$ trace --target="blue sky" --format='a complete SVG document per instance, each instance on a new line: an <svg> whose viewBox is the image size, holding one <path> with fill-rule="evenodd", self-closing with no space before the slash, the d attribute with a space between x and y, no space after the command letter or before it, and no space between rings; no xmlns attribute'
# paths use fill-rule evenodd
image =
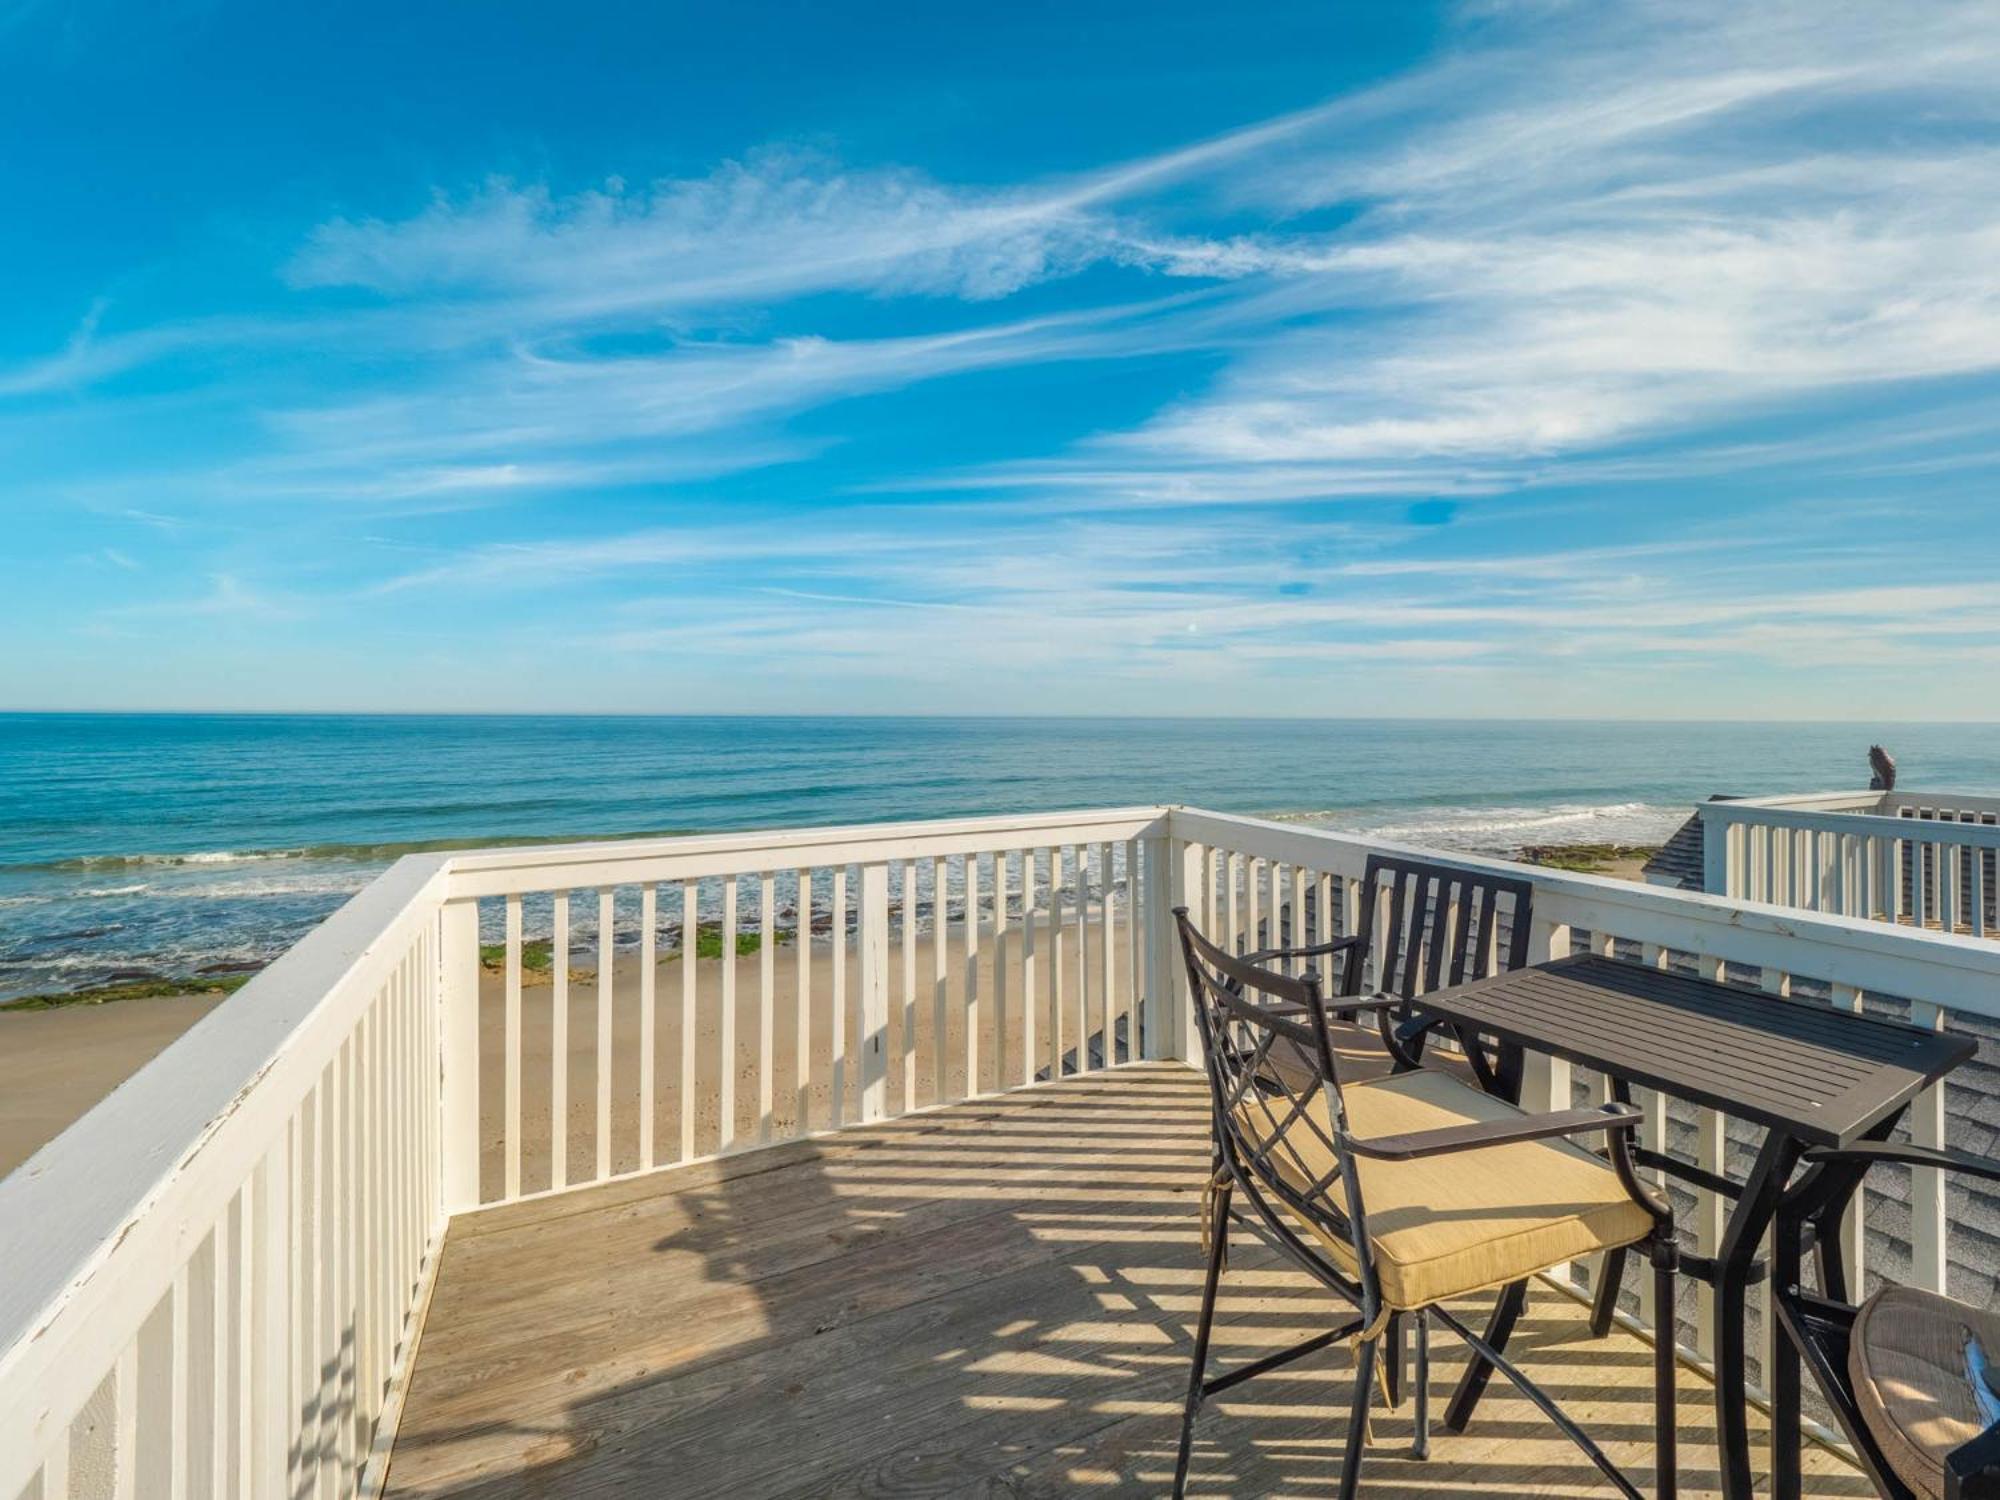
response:
<svg viewBox="0 0 2000 1500"><path fill-rule="evenodd" d="M274 5L0 0L0 285L0 706L618 710L1994 718L2000 650L2000 7L1882 4L1047 6Z"/></svg>

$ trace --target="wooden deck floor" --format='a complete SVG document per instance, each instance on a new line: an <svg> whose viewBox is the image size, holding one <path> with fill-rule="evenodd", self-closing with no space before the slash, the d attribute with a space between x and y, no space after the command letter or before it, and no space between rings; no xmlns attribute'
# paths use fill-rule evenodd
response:
<svg viewBox="0 0 2000 1500"><path fill-rule="evenodd" d="M392 1497L1160 1494L1169 1480L1199 1285L1197 1203L1207 1148L1202 1080L1179 1066L1139 1066L805 1143L460 1219L450 1234L387 1485ZM1335 1352L1237 1389L1205 1410L1196 1433L1197 1494L1331 1494L1343 1432L1349 1359ZM1362 1488L1365 1497L1606 1495L1600 1476L1499 1380L1467 1435L1437 1434L1429 1463L1408 1460L1409 1410L1380 1414ZM1576 1303L1538 1288L1516 1345L1526 1365L1649 1487L1649 1352L1628 1335L1592 1342ZM1225 1362L1249 1357L1326 1327L1333 1302L1247 1243L1226 1278L1217 1350ZM1682 1495L1711 1494L1715 1482L1707 1385L1684 1374ZM1810 1453L1809 1495L1866 1496L1870 1488L1829 1454ZM1435 1410L1459 1367L1455 1340L1438 1339Z"/></svg>

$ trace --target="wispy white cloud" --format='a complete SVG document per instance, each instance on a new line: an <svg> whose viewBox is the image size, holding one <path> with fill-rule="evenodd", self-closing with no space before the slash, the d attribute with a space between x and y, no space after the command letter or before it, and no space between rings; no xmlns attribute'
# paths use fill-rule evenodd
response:
<svg viewBox="0 0 2000 1500"><path fill-rule="evenodd" d="M1541 31L1537 14L1431 70L1451 91L1409 80L1382 130L1297 133L1267 159L1236 163L1224 192L1239 212L1342 211L1343 226L1319 235L1266 233L1154 246L1153 263L1244 281L1219 316L1257 327L1213 385L1130 431L1105 435L1097 459L981 477L1067 493L1158 498L1181 479L1202 494L1218 472L1252 495L1277 468L1300 499L1353 492L1388 465L1493 488L1529 482L1537 469L1632 440L1676 433L1686 441L1670 463L1700 463L1700 425L1808 401L1833 390L1980 374L2000 368L2000 188L1990 81L2000 62L2000 13L1981 5L1942 5L1911 13L1872 6L1566 8Z"/></svg>
<svg viewBox="0 0 2000 1500"><path fill-rule="evenodd" d="M113 620L195 621L220 618L275 621L298 618L306 611L301 601L279 595L248 582L232 573L219 572L208 575L206 592L136 601L100 611L100 619Z"/></svg>
<svg viewBox="0 0 2000 1500"><path fill-rule="evenodd" d="M902 170L843 171L826 162L771 151L696 180L665 181L629 190L622 184L560 198L541 186L493 182L464 199L440 198L421 214L399 222L334 220L320 227L289 269L291 282L302 287L357 286L392 296L437 292L521 296L532 316L570 319L770 302L827 290L993 300L1117 250L1112 230L1073 201L1045 193L964 193Z"/></svg>

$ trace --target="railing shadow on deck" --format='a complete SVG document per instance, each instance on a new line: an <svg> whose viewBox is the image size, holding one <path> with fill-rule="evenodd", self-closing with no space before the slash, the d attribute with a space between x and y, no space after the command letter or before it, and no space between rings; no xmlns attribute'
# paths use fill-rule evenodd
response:
<svg viewBox="0 0 2000 1500"><path fill-rule="evenodd" d="M1153 1066L1016 1094L656 1178L643 1196L630 1185L471 1218L454 1231L389 1482L391 1495L1161 1494L1170 1481L1198 1289L1197 1196L1206 1161L1206 1099L1198 1074ZM1260 1380L1202 1414L1195 1454L1196 1493L1329 1493L1337 1477L1349 1361L1334 1352L1291 1375ZM1373 1496L1600 1494L1602 1479L1533 1412L1499 1387L1468 1435L1439 1435L1431 1462L1409 1463L1410 1409L1379 1413L1363 1493ZM1629 1337L1593 1343L1568 1299L1543 1291L1520 1337L1526 1359L1645 1484L1650 1475L1649 1354ZM1225 1360L1247 1358L1315 1332L1338 1314L1327 1297L1245 1241L1225 1285L1218 1349ZM1684 1494L1714 1486L1708 1408L1696 1398L1684 1407ZM1440 1397L1456 1374L1456 1352L1441 1346L1433 1377ZM1859 1476L1812 1488L1814 1495L1866 1495Z"/></svg>

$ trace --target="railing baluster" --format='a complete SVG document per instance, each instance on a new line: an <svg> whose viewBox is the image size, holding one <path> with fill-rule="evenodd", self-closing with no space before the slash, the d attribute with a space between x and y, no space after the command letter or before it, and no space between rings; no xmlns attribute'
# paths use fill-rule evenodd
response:
<svg viewBox="0 0 2000 1500"><path fill-rule="evenodd" d="M679 1102L681 1118L680 1161L691 1161L696 1154L698 1087L698 881L689 879L682 881L680 1059L680 1081Z"/></svg>
<svg viewBox="0 0 2000 1500"><path fill-rule="evenodd" d="M764 871L759 883L759 944L760 960L758 1108L759 1112L758 1140L769 1144L775 1133L774 1033L775 1029L775 875Z"/></svg>
<svg viewBox="0 0 2000 1500"><path fill-rule="evenodd" d="M71 1436L66 1432L60 1435L42 1462L35 1481L40 1500L68 1500L71 1494L69 1472Z"/></svg>
<svg viewBox="0 0 2000 1500"><path fill-rule="evenodd" d="M1769 1283L1765 1282L1759 1302L1756 1335L1756 1346L1762 1386L1768 1391L1771 1381L1772 1358L1778 1332L1774 1299L1769 1294ZM1761 969L1760 986L1765 993L1780 998L1790 998L1792 991L1792 977L1789 972L1767 965ZM1759 1254L1770 1265L1773 1249L1772 1232L1767 1229L1761 1242Z"/></svg>
<svg viewBox="0 0 2000 1500"><path fill-rule="evenodd" d="M813 872L806 867L795 872L795 1051L794 1067L796 1095L794 1133L803 1136L811 1130L810 1094L813 1074L811 1013Z"/></svg>
<svg viewBox="0 0 2000 1500"><path fill-rule="evenodd" d="M375 1248L379 1241L381 1196L377 1168L380 1070L375 1006L369 1007L357 1021L355 1036L358 1052L356 1071L356 1150L354 1199L356 1231L354 1322L356 1333L356 1399L350 1414L358 1465L367 1459L379 1390L376 1384L380 1336L376 1291L380 1269Z"/></svg>
<svg viewBox="0 0 2000 1500"><path fill-rule="evenodd" d="M1262 879L1264 861L1254 855L1246 858L1244 865L1245 903L1245 928L1242 939L1242 952L1255 951L1263 946Z"/></svg>
<svg viewBox="0 0 2000 1500"><path fill-rule="evenodd" d="M1238 888L1238 872L1243 858L1232 849L1222 855L1222 875L1224 886L1224 927L1221 947L1238 952L1245 951L1241 936Z"/></svg>
<svg viewBox="0 0 2000 1500"><path fill-rule="evenodd" d="M831 974L831 1044L829 1125L838 1126L847 1120L845 1046L847 991L847 946L846 923L847 897L847 866L838 864L831 872L831 923L832 951Z"/></svg>
<svg viewBox="0 0 2000 1500"><path fill-rule="evenodd" d="M728 1152L737 1139L736 1090L738 1068L737 1017L737 982L738 875L726 875L721 882L722 910L720 957L719 1061L717 1078L718 1152Z"/></svg>
<svg viewBox="0 0 2000 1500"><path fill-rule="evenodd" d="M1947 1291L1947 1203L1945 1179L1936 1168L1913 1167L1910 1174L1912 1263L1912 1282L1922 1289L1942 1294ZM1937 1082L1921 1091L1911 1105L1907 1124L1914 1144L1941 1149L1946 1143L1946 1085ZM1942 1007L1922 999L1911 1004L1910 1023L1928 1029L1943 1030L1945 1017Z"/></svg>
<svg viewBox="0 0 2000 1500"><path fill-rule="evenodd" d="M964 1078L963 1097L980 1095L980 1049L981 1015L979 979L981 886L979 867L980 856L975 852L963 856L963 916L964 982L963 986Z"/></svg>
<svg viewBox="0 0 2000 1500"><path fill-rule="evenodd" d="M612 1176L612 1124L615 966L614 959L615 921L614 911L615 891L607 886L598 892L598 958L596 984L595 1142L595 1179L602 1181Z"/></svg>
<svg viewBox="0 0 2000 1500"><path fill-rule="evenodd" d="M641 888L639 971L640 991L640 1040L638 1109L639 1171L651 1170L655 1164L655 1095L656 1089L657 887L648 881Z"/></svg>
<svg viewBox="0 0 2000 1500"><path fill-rule="evenodd" d="M1090 1017L1092 1013L1092 991L1096 987L1090 980L1090 844L1077 844L1076 849L1076 901L1070 912L1070 923L1076 932L1076 1070L1087 1073L1095 1065L1090 1058Z"/></svg>
<svg viewBox="0 0 2000 1500"><path fill-rule="evenodd" d="M506 897L505 910L503 1067L504 1071L504 1123L505 1144L504 1193L509 1200L521 1195L522 1124L522 944L523 922L521 897L517 894Z"/></svg>
<svg viewBox="0 0 2000 1500"><path fill-rule="evenodd" d="M1066 985L1065 980L1066 924L1064 894L1063 848L1058 845L1048 849L1049 929L1048 960L1050 1035L1050 1056L1049 1075L1052 1080L1064 1077L1063 1056L1067 1028L1065 1022Z"/></svg>
<svg viewBox="0 0 2000 1500"><path fill-rule="evenodd" d="M1287 941L1293 946L1312 946L1312 939L1307 936L1307 901L1308 875L1303 866L1293 865L1291 869L1291 896ZM1295 972L1302 973L1308 967L1322 967L1311 960L1299 959L1294 962Z"/></svg>
<svg viewBox="0 0 2000 1500"><path fill-rule="evenodd" d="M1846 1269L1849 1290L1858 1300L1862 1291L1866 1267L1866 1224L1864 1210L1868 1188L1865 1178L1843 1216L1839 1232L1841 1253ZM1856 1013L1864 1011L1864 993L1852 985L1836 983L1831 986L1831 1001L1835 1008Z"/></svg>
<svg viewBox="0 0 2000 1500"><path fill-rule="evenodd" d="M166 1392L167 1432L164 1491L170 1500L188 1500L190 1458L190 1397L195 1374L191 1331L193 1262L184 1262L173 1275L169 1292L169 1328L158 1377Z"/></svg>
<svg viewBox="0 0 2000 1500"><path fill-rule="evenodd" d="M570 950L569 899L566 892L556 892L552 898L551 979L551 1080L550 1103L551 1135L551 1188L559 1190L568 1185L567 1148L569 1129L568 1092L569 1070L569 962Z"/></svg>
<svg viewBox="0 0 2000 1500"><path fill-rule="evenodd" d="M1074 889L1073 913L1077 996L1077 1023L1076 1070L1080 1073L1090 1070L1090 967L1088 957L1088 844L1076 844L1072 850Z"/></svg>
<svg viewBox="0 0 2000 1500"><path fill-rule="evenodd" d="M993 1069L996 1089L1003 1090L1009 1086L1009 959L1009 899L1011 852L995 851L993 858L994 887L993 908Z"/></svg>
<svg viewBox="0 0 2000 1500"><path fill-rule="evenodd" d="M1535 1114L1572 1108L1570 1063L1546 1053L1528 1052L1524 1060L1521 1097L1522 1107ZM1538 916L1532 921L1529 948L1529 963L1541 963L1567 956L1570 951L1570 927ZM1548 1274L1559 1280L1575 1280L1569 1263L1551 1267Z"/></svg>
<svg viewBox="0 0 2000 1500"><path fill-rule="evenodd" d="M920 938L917 924L918 892L918 870L916 860L906 859L899 863L901 882L901 907L900 940L902 985L901 1036L904 1109L918 1108L921 1052L919 1041L919 1009L917 995L917 955Z"/></svg>
<svg viewBox="0 0 2000 1500"><path fill-rule="evenodd" d="M856 1043L859 1119L865 1123L882 1119L887 1113L888 1064L886 1038L889 1009L889 982L888 871L886 863L877 861L861 866L857 939L860 948L859 1009Z"/></svg>
<svg viewBox="0 0 2000 1500"><path fill-rule="evenodd" d="M138 1452L138 1409L139 1396L138 1341L136 1337L118 1354L113 1373L114 1395L113 1435L111 1450L114 1465L111 1484L113 1500L135 1500L140 1456Z"/></svg>
<svg viewBox="0 0 2000 1500"><path fill-rule="evenodd" d="M932 956L932 1103L943 1103L952 1097L949 1080L949 974L948 951L949 935L946 866L938 857L932 857L928 862L931 896L930 929Z"/></svg>
<svg viewBox="0 0 2000 1500"><path fill-rule="evenodd" d="M1021 1084L1033 1084L1038 1068L1038 1024L1040 1000L1037 991L1037 851L1029 847L1021 852L1022 871L1021 894L1022 970L1022 1025Z"/></svg>
<svg viewBox="0 0 2000 1500"><path fill-rule="evenodd" d="M1107 1067L1117 1064L1116 1008L1116 923L1114 893L1114 870L1113 845L1101 842L1098 846L1098 864L1100 875L1100 910L1099 935L1101 963L1101 1006L1102 1064Z"/></svg>

